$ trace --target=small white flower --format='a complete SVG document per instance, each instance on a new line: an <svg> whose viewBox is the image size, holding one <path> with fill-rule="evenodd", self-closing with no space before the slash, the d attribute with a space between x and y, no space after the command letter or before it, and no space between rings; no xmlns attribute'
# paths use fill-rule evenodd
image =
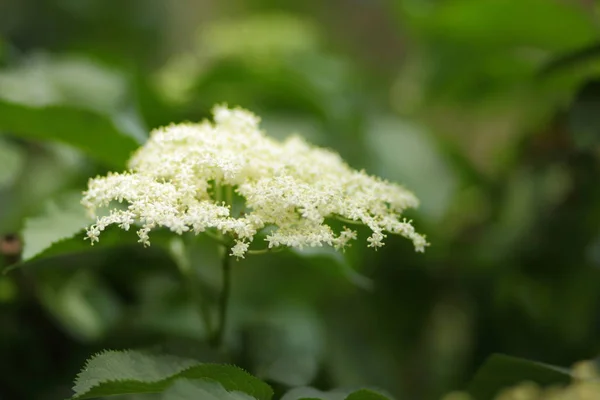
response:
<svg viewBox="0 0 600 400"><path fill-rule="evenodd" d="M269 230L265 238L269 248L286 246L302 248L329 245L341 250L356 238L356 232L346 228L337 233L326 221L333 219L367 225L374 232L367 240L370 247L382 247L387 232L411 239L417 251L423 251L428 244L401 215L405 209L418 206L418 199L403 187L352 169L334 152L312 146L296 135L281 143L268 137L259 129L260 119L249 111L218 106L213 110L215 122L172 125L153 131L147 143L136 152L129 161L129 171L91 179L81 202L93 216L98 208L111 207L111 201L124 202L125 208L112 209L109 215L99 218L88 230L88 237L92 243L98 241L100 233L112 223L126 230L135 223L140 227L137 232L141 243L149 246L151 229L164 226L179 235L192 230L196 235L211 228L235 241L230 254L242 258L259 232ZM243 202L233 215L231 201L234 197Z"/></svg>
<svg viewBox="0 0 600 400"><path fill-rule="evenodd" d="M249 244L245 242L239 241L237 241L235 245L231 248L231 255L232 255L238 258L244 258L245 253L248 251Z"/></svg>

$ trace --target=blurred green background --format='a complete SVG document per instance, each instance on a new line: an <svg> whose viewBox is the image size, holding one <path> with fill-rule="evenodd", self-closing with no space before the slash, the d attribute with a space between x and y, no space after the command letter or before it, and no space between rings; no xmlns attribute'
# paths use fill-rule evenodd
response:
<svg viewBox="0 0 600 400"><path fill-rule="evenodd" d="M381 388L401 399L437 399L442 393L462 388L485 358L496 352L567 366L580 359L593 358L600 349L600 7L589 0L346 0L287 2L268 0L0 0L0 232L4 266L20 257L18 233L23 232L26 254L73 233L63 211L76 205L89 177L123 169L130 151L143 142L149 129L173 122L205 119L214 103L236 104L258 113L268 134L281 138L297 131L316 144L337 150L352 166L406 185L422 200L421 208L409 215L432 244L424 255L414 253L409 242L392 236L380 251L368 250L361 239L343 255L331 251L287 252L249 258L235 265L229 345L238 352L232 361L279 388L309 384L321 388L371 386ZM106 348L158 348L207 360L220 359L199 343L204 329L185 294L174 258L160 248L141 249L137 246L110 246L102 249L64 254L36 261L0 277L0 400L67 398L72 380L90 354ZM216 253L209 241L202 241L196 250L194 268L214 297L220 285Z"/></svg>

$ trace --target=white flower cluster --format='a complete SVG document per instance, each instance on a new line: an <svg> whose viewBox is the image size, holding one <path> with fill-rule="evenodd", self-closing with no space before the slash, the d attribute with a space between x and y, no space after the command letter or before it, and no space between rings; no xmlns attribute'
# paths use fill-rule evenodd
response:
<svg viewBox="0 0 600 400"><path fill-rule="evenodd" d="M254 238L261 230L265 233L269 248L284 246L299 247L329 245L343 249L357 234L348 228L335 232L325 219L336 219L368 226L373 232L368 241L370 247L381 247L387 233L399 234L412 240L417 251L423 251L427 244L425 238L416 232L410 222L399 218L406 208L418 206L418 200L412 193L397 185L352 169L334 152L309 145L301 137L294 136L281 143L269 138L259 129L259 118L249 111L218 106L213 110L214 122L172 125L153 131L147 143L136 152L129 161L129 171L91 179L81 202L94 217L98 208L111 206L112 201L125 202L126 207L112 208L109 215L97 218L96 223L87 229L92 243L99 240L100 233L110 224L116 224L127 231L131 225L139 224L139 241L149 246L149 232L156 227L165 227L178 234L189 231L197 234L208 229L233 240L232 255L243 258ZM241 207L231 207L235 204L244 203Z"/></svg>

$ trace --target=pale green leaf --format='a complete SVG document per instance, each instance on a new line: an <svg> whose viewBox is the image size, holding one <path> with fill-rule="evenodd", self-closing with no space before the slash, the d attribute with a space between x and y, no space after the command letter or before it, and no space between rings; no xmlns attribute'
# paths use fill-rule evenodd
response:
<svg viewBox="0 0 600 400"><path fill-rule="evenodd" d="M81 197L80 193L69 193L56 200L51 200L46 203L44 211L40 215L29 218L25 221L25 226L22 232L22 238L24 243L23 258L24 261L31 260L38 255L58 242L70 238L92 222L79 202Z"/></svg>

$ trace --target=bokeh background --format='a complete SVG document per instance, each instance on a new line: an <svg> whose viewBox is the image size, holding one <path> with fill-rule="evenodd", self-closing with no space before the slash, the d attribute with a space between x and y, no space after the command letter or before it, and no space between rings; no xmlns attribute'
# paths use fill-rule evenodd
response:
<svg viewBox="0 0 600 400"><path fill-rule="evenodd" d="M281 138L297 131L314 143L337 150L352 166L403 183L423 201L420 208L408 215L432 243L425 254L415 254L409 242L393 236L376 252L359 241L343 255L328 251L286 252L249 258L235 265L229 345L238 350L233 361L280 388L308 384L322 388L371 386L381 388L401 399L436 399L449 390L462 388L486 357L497 352L565 366L598 354L600 331L600 9L594 0L307 0L300 2L257 0L0 0L0 231L4 266L19 258L19 236L28 217L58 211L64 202L75 204L89 177L124 168L112 161L118 145L96 158L65 143L94 135L101 138L91 146L104 146L101 136L117 130L141 141L150 129L173 122L207 118L214 103L244 106L260 115L267 133ZM58 257L0 276L0 399L64 399L85 358L103 348L158 347L208 360L220 358L198 343L204 329L181 286L185 284L172 257L158 249L143 250L132 246ZM195 267L209 294L218 292L220 275L211 241L201 241L195 255ZM60 230L65 219L55 218L47 229Z"/></svg>

